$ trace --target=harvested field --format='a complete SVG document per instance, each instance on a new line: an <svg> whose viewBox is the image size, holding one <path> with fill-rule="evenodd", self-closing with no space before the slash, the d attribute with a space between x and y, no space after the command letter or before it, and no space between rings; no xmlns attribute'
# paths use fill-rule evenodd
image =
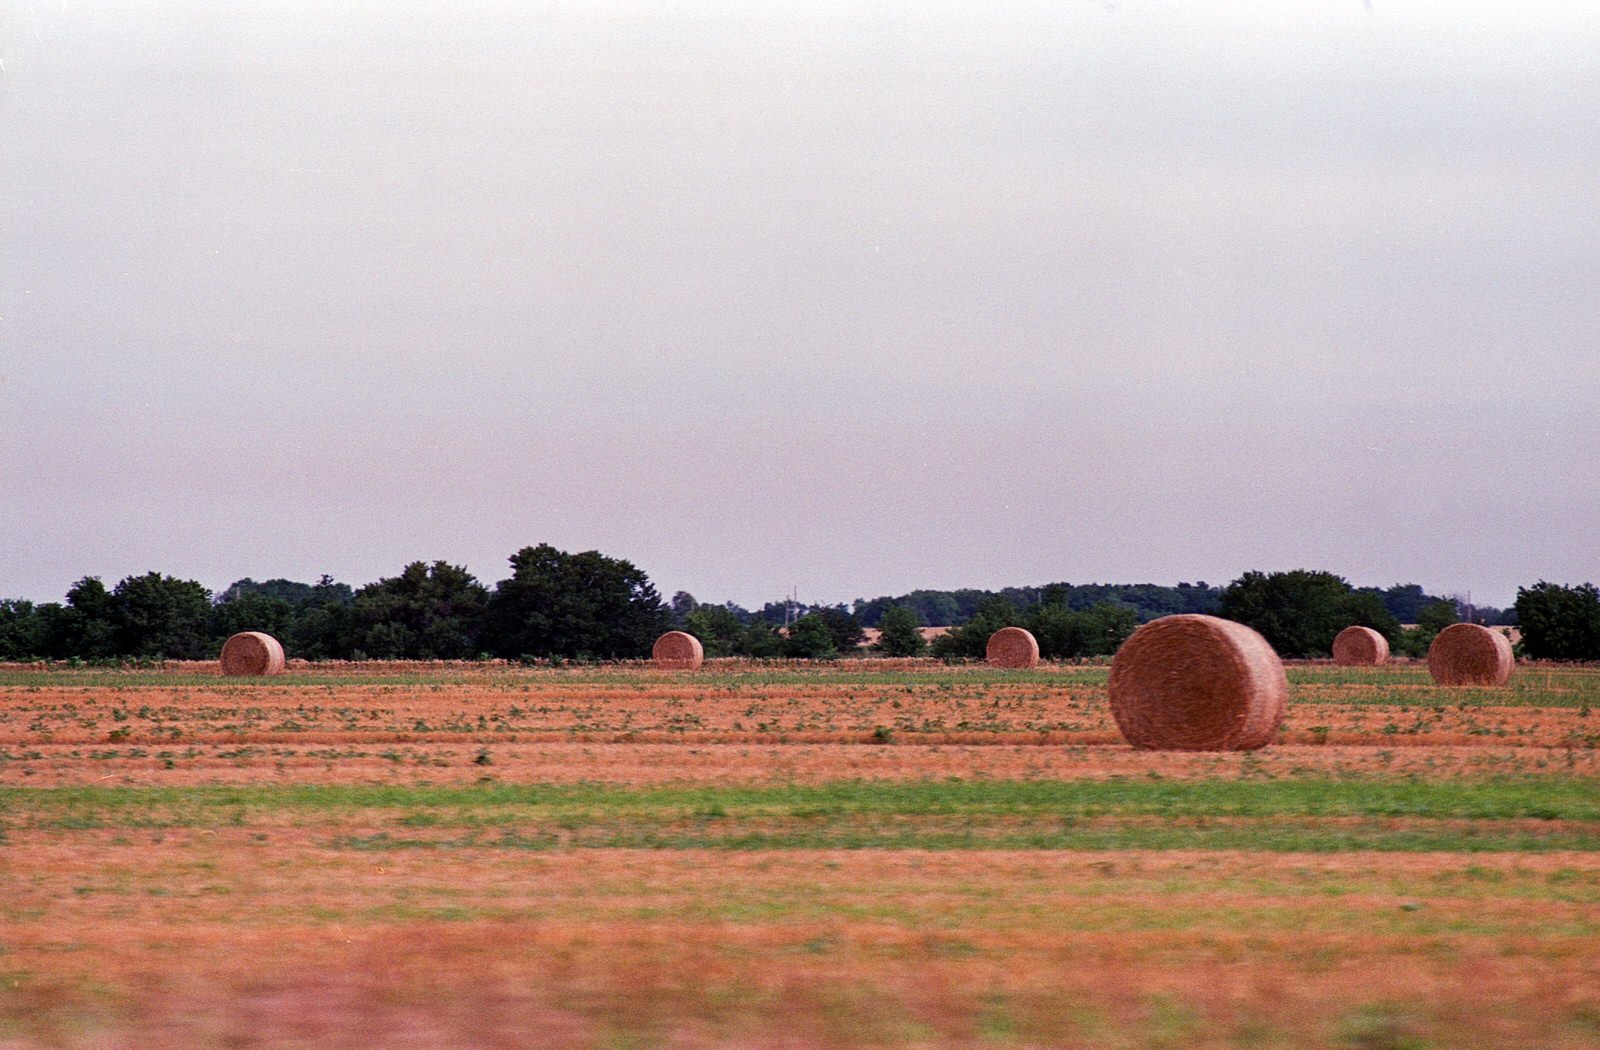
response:
<svg viewBox="0 0 1600 1050"><path fill-rule="evenodd" d="M692 676L637 665L554 669L489 664L304 666L272 679L228 680L201 664L146 670L0 668L0 1045L7 1046L683 1046L1593 1046L1600 1037L1600 700L1596 670L1522 665L1504 689L1437 688L1420 662L1359 669L1291 664L1288 717L1274 744L1254 753L1138 752L1123 743L1110 716L1104 665L1001 672L922 661L854 661L823 667L712 661Z"/></svg>

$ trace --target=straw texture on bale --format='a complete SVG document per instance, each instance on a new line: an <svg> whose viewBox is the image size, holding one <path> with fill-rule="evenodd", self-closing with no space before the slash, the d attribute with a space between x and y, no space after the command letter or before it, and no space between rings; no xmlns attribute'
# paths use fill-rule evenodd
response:
<svg viewBox="0 0 1600 1050"><path fill-rule="evenodd" d="M989 637L986 647L986 662L993 666L1011 669L1033 668L1038 665L1040 656L1038 643L1034 635L1024 628L1009 626L996 631Z"/></svg>
<svg viewBox="0 0 1600 1050"><path fill-rule="evenodd" d="M252 631L234 634L225 641L220 654L221 674L228 676L260 676L281 674L285 668L285 656L281 645L277 639L265 633Z"/></svg>
<svg viewBox="0 0 1600 1050"><path fill-rule="evenodd" d="M659 637L653 645L652 656L655 666L666 669L693 670L701 666L704 655L702 643L693 635L680 631L671 631Z"/></svg>
<svg viewBox="0 0 1600 1050"><path fill-rule="evenodd" d="M1208 615L1184 614L1155 619L1136 630L1114 655L1108 685L1113 716L1124 737L1137 749L1209 751L1252 750L1265 746L1276 735L1285 715L1288 687L1282 661L1261 635L1245 625Z"/></svg>
<svg viewBox="0 0 1600 1050"><path fill-rule="evenodd" d="M1506 684L1512 672L1514 657L1509 639L1503 634L1478 624L1458 623L1444 628L1435 638L1428 651L1427 660L1430 673L1435 683L1448 686L1465 685L1498 686Z"/></svg>
<svg viewBox="0 0 1600 1050"><path fill-rule="evenodd" d="M1390 654L1389 644L1382 634L1371 628L1360 626L1352 626L1344 629L1335 638L1332 645L1332 654L1335 664L1341 666L1374 666L1386 663Z"/></svg>

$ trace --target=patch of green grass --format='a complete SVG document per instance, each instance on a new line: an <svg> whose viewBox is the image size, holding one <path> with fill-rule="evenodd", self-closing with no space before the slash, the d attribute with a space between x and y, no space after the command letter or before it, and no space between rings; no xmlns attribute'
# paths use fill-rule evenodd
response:
<svg viewBox="0 0 1600 1050"><path fill-rule="evenodd" d="M90 829L251 826L267 819L334 828L336 846L369 850L486 848L532 850L598 847L669 849L1175 849L1479 851L1600 850L1600 785L1591 778L1541 777L1446 781L1376 778L1289 780L948 781L905 783L843 782L755 787L644 787L485 783L461 786L340 786L0 789L0 806L14 826L71 832ZM351 823L403 830L338 836L336 828Z"/></svg>

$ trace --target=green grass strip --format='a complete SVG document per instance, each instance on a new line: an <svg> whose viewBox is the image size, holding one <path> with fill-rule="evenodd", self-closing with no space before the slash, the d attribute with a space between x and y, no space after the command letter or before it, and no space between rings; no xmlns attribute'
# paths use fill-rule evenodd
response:
<svg viewBox="0 0 1600 1050"><path fill-rule="evenodd" d="M838 781L818 785L625 787L594 783L564 784L482 782L466 786L324 785L163 788L114 787L0 788L0 812L92 810L108 813L166 807L226 811L243 809L340 812L375 808L448 809L469 812L506 808L539 810L596 809L618 812L697 811L712 806L747 815L955 815L959 814L1018 815L1045 812L1073 816L1264 817L1405 817L1600 821L1600 780L1584 777L1541 776L1435 780L1390 777L1291 779L1135 779L1044 781L947 780L907 782Z"/></svg>
<svg viewBox="0 0 1600 1050"><path fill-rule="evenodd" d="M291 823L329 828L331 842L345 848L392 849L622 847L651 848L1129 849L1384 850L1600 850L1600 782L1589 778L1540 777L1436 782L1394 778L1287 780L942 781L906 783L838 782L811 786L657 787L485 783L463 786L307 786L0 789L0 829L196 828ZM340 832L351 825L396 829L354 835Z"/></svg>

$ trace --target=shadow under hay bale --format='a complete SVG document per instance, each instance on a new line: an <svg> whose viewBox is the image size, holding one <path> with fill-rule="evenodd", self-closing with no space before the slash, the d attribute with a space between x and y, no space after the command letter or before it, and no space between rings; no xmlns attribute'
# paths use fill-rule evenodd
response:
<svg viewBox="0 0 1600 1050"><path fill-rule="evenodd" d="M1023 628L1011 626L1000 629L989 637L986 647L986 661L989 665L1010 669L1023 669L1037 667L1040 657L1038 644L1034 634Z"/></svg>
<svg viewBox="0 0 1600 1050"><path fill-rule="evenodd" d="M691 670L699 668L703 664L704 654L702 643L694 636L682 631L670 631L658 638L652 647L652 658L655 666L662 669Z"/></svg>
<svg viewBox="0 0 1600 1050"><path fill-rule="evenodd" d="M240 632L229 637L223 645L220 656L221 673L226 676L263 676L282 674L285 669L285 655L279 640L263 632Z"/></svg>
<svg viewBox="0 0 1600 1050"><path fill-rule="evenodd" d="M1138 749L1207 751L1254 750L1273 740L1284 718L1288 692L1287 679L1281 660L1261 635L1244 625L1205 614L1180 614L1151 621L1135 631L1113 657L1109 685L1112 714L1125 739Z"/></svg>
<svg viewBox="0 0 1600 1050"><path fill-rule="evenodd" d="M1337 635L1332 645L1332 656L1335 664L1341 666L1376 666L1386 663L1390 654L1389 644L1382 634L1371 628L1360 626L1352 626L1346 628Z"/></svg>
<svg viewBox="0 0 1600 1050"><path fill-rule="evenodd" d="M1458 623L1444 628L1435 638L1428 651L1427 660L1430 673L1435 683L1448 686L1468 685L1483 686L1502 686L1509 680L1515 661L1510 641L1505 635L1478 624Z"/></svg>

